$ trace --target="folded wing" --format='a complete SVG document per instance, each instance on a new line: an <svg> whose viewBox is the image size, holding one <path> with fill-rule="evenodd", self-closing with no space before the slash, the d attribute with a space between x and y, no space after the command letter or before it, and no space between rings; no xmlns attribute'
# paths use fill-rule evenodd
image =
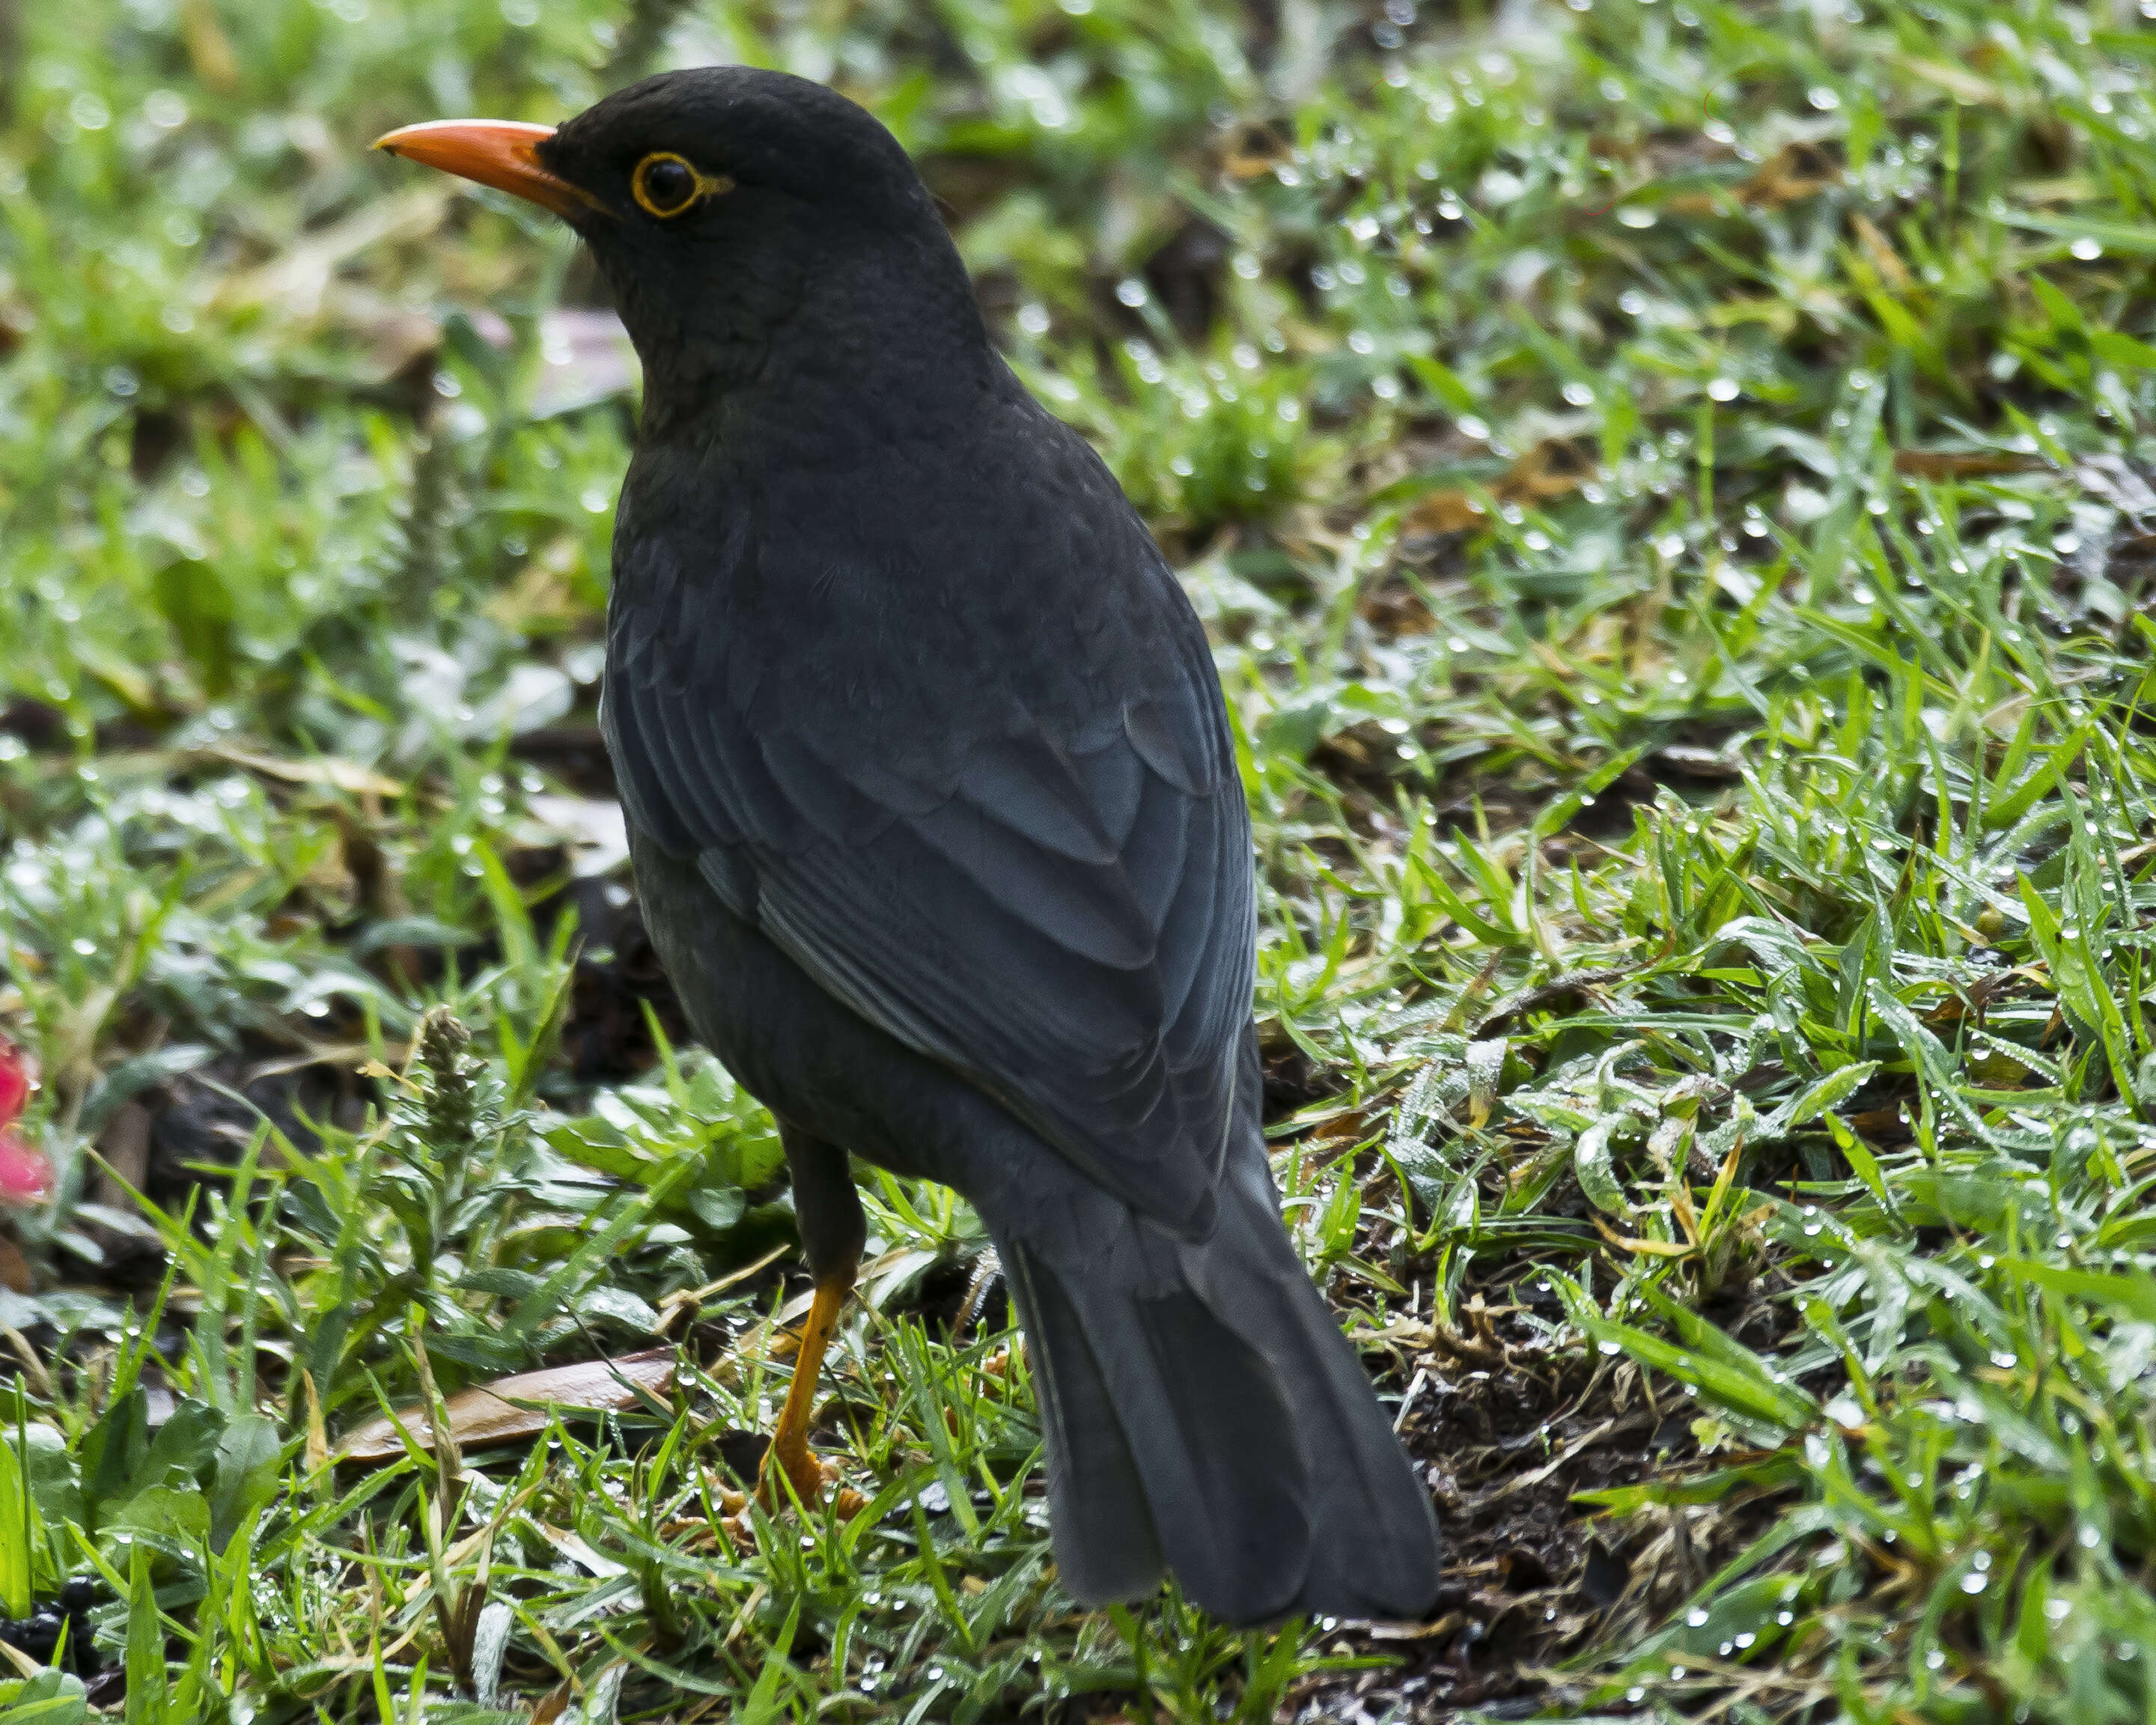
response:
<svg viewBox="0 0 2156 1725"><path fill-rule="evenodd" d="M1141 689L1109 690L1090 713L1043 716L1018 695L983 701L980 680L952 668L953 711L932 725L933 747L867 748L839 701L737 702L722 680L689 674L688 656L724 657L617 604L604 717L629 817L667 850L691 856L728 908L758 927L833 995L902 1042L966 1076L1034 1128L1064 1155L1144 1213L1183 1230L1209 1227L1250 1000L1255 907L1247 813L1210 656L1194 618L1177 607Z"/></svg>

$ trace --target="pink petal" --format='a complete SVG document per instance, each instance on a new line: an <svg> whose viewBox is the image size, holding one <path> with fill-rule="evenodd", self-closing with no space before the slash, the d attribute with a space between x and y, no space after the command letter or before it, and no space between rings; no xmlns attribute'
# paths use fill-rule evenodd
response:
<svg viewBox="0 0 2156 1725"><path fill-rule="evenodd" d="M12 1132L0 1132L0 1204L26 1205L41 1201L52 1188L54 1173L45 1155Z"/></svg>
<svg viewBox="0 0 2156 1725"><path fill-rule="evenodd" d="M26 1060L13 1044L0 1037L0 1127L8 1125L21 1115L30 1090L30 1076Z"/></svg>

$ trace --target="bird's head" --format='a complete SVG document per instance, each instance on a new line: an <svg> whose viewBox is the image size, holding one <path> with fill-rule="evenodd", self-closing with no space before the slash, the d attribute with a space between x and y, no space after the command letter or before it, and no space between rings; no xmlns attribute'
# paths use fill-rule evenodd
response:
<svg viewBox="0 0 2156 1725"><path fill-rule="evenodd" d="M804 321L837 340L899 336L955 319L971 336L980 327L968 282L930 197L899 141L866 110L832 90L788 74L744 67L716 67L663 74L613 94L558 127L468 119L425 122L387 134L376 147L516 195L560 215L589 245L647 367L690 373L737 372L752 364L775 331L814 306L824 308Z"/></svg>

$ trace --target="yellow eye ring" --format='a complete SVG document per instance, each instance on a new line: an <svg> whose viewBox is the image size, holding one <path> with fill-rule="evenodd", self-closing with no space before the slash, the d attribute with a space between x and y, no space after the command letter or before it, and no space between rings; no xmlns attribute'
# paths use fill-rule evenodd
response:
<svg viewBox="0 0 2156 1725"><path fill-rule="evenodd" d="M684 157L672 151L654 151L639 161L631 177L631 193L640 208L656 218L669 219L680 216L707 198L720 195L732 189L735 183L730 177L706 175Z"/></svg>

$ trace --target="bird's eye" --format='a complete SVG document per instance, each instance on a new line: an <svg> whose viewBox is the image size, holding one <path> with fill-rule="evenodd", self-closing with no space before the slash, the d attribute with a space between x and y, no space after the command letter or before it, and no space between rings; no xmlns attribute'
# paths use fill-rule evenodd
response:
<svg viewBox="0 0 2156 1725"><path fill-rule="evenodd" d="M730 189L732 182L723 177L703 175L682 157L662 151L647 156L638 165L632 177L631 189L637 203L648 213L662 219L680 216L706 196Z"/></svg>

